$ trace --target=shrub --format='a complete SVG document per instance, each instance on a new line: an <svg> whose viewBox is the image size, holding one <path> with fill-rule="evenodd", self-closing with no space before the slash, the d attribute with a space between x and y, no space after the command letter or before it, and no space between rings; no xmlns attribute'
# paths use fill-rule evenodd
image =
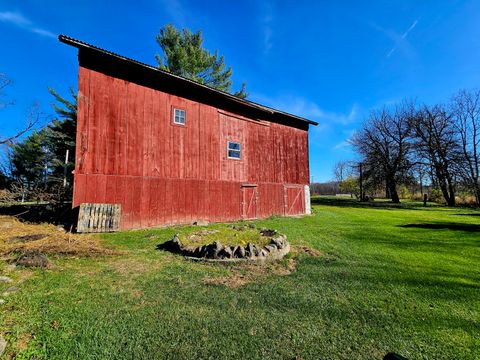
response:
<svg viewBox="0 0 480 360"><path fill-rule="evenodd" d="M429 201L440 203L443 203L444 201L443 193L442 193L440 189L432 188L429 195Z"/></svg>

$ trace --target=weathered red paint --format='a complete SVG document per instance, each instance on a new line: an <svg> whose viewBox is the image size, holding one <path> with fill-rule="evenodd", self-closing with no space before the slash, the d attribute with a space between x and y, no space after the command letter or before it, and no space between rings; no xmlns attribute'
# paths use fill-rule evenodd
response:
<svg viewBox="0 0 480 360"><path fill-rule="evenodd" d="M308 141L308 129L250 118L129 81L123 80L80 65L79 78L77 146L73 206L88 202L122 204L121 229L142 228L163 225L191 223L199 220L213 222L266 217L273 215L292 215L305 213L304 185L309 184ZM227 141L241 142L242 156L241 160L227 159ZM177 125L172 122L173 108L186 109L186 126Z"/></svg>
<svg viewBox="0 0 480 360"><path fill-rule="evenodd" d="M242 186L242 219L253 219L257 218L257 207L258 197L257 186Z"/></svg>
<svg viewBox="0 0 480 360"><path fill-rule="evenodd" d="M303 186L293 185L285 185L285 215L294 215L301 214L305 213L305 194Z"/></svg>

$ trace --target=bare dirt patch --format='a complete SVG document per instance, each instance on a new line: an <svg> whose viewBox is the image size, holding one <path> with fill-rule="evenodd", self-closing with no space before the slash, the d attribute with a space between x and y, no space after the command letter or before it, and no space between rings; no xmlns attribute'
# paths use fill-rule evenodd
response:
<svg viewBox="0 0 480 360"><path fill-rule="evenodd" d="M22 254L18 256L14 262L17 265L28 267L47 268L51 267L51 264L47 257L37 250L25 250Z"/></svg>
<svg viewBox="0 0 480 360"><path fill-rule="evenodd" d="M22 222L11 216L0 216L0 255L8 255L16 253L24 253L27 251L37 251L43 254L55 255L86 256L112 255L119 252L103 247L98 240L90 236L68 233L50 224L31 224Z"/></svg>
<svg viewBox="0 0 480 360"><path fill-rule="evenodd" d="M21 242L23 243L33 241L40 240L46 237L48 235L42 234L28 234L30 235L19 236L15 236L11 237L6 240L7 243L14 243Z"/></svg>
<svg viewBox="0 0 480 360"><path fill-rule="evenodd" d="M292 253L296 255L301 254L305 254L309 256L315 257L319 257L324 255L323 253L318 250L307 246L301 245L297 245L292 247Z"/></svg>
<svg viewBox="0 0 480 360"><path fill-rule="evenodd" d="M285 259L279 262L259 265L255 264L240 264L233 266L229 266L229 275L221 277L208 277L204 278L203 283L210 285L216 285L225 286L231 288L236 288L254 282L258 282L273 276L287 276L294 272L297 264L296 259L291 258L289 259Z"/></svg>
<svg viewBox="0 0 480 360"><path fill-rule="evenodd" d="M21 351L27 349L28 345L29 342L33 339L33 335L30 333L23 333L19 338L16 344L16 346L17 350Z"/></svg>

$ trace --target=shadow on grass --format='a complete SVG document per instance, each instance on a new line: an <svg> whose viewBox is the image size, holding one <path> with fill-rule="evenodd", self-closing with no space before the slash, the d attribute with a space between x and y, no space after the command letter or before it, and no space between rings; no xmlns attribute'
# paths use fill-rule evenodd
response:
<svg viewBox="0 0 480 360"><path fill-rule="evenodd" d="M418 210L425 209L420 202L414 202L410 201L402 202L398 204L393 203L387 200L378 200L367 202L361 202L354 198L326 197L321 196L311 197L311 203L317 205L321 205L343 207L366 208L393 209L407 209ZM430 205L427 207L436 207L439 205Z"/></svg>
<svg viewBox="0 0 480 360"><path fill-rule="evenodd" d="M417 228L433 230L440 230L444 229L457 231L472 232L480 232L480 225L476 224L461 223L445 222L440 223L422 223L412 224L398 225L399 227L406 228Z"/></svg>

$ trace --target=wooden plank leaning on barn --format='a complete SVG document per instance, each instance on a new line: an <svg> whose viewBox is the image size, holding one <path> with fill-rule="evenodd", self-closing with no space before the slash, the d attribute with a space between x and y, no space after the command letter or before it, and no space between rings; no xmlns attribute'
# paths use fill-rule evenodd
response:
<svg viewBox="0 0 480 360"><path fill-rule="evenodd" d="M80 206L77 227L77 232L82 233L112 232L120 230L121 204L108 204L86 203L81 203Z"/></svg>

